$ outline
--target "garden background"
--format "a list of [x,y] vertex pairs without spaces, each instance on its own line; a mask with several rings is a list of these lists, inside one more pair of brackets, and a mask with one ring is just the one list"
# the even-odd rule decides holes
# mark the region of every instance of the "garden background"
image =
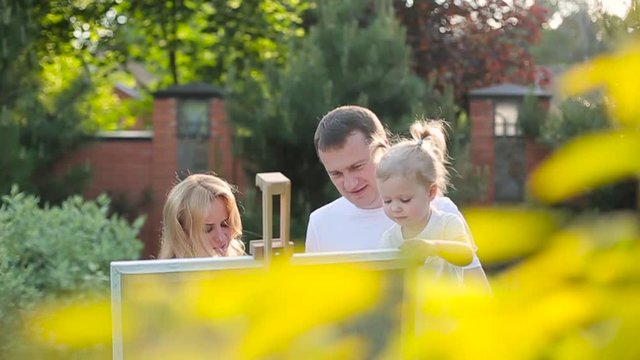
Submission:
[[[359,104],[372,108],[394,133],[402,133],[416,116],[444,118],[452,127],[449,144],[456,174],[450,194],[460,207],[476,204],[484,174],[469,164],[470,125],[466,95],[470,90],[505,82],[556,90],[550,110],[531,136],[557,150],[530,178],[528,198],[520,203],[464,210],[480,249],[479,257],[490,271],[497,295],[472,322],[484,328],[458,326],[453,332],[488,354],[500,333],[512,325],[505,312],[517,319],[520,336],[504,340],[517,357],[599,357],[634,358],[640,351],[632,336],[640,325],[638,247],[639,107],[635,104],[640,60],[637,38],[640,4],[633,0],[625,16],[611,15],[591,2],[550,0],[531,3],[523,1],[265,1],[31,1],[3,0],[0,10],[0,194],[4,194],[0,211],[0,320],[6,330],[0,336],[0,350],[9,357],[41,350],[53,358],[69,350],[90,352],[95,346],[58,345],[33,349],[24,328],[24,317],[45,301],[106,290],[109,261],[139,258],[142,244],[135,237],[144,220],[144,212],[136,208],[141,194],[115,194],[97,199],[82,199],[83,188],[91,181],[91,168],[83,165],[62,173],[52,171],[56,163],[101,131],[148,129],[153,93],[169,86],[201,82],[224,89],[228,117],[233,129],[234,156],[241,158],[249,180],[262,171],[280,171],[292,180],[292,236],[301,244],[309,212],[337,196],[317,159],[310,139],[320,116],[339,104]],[[260,214],[251,188],[240,195],[247,240],[260,235]],[[465,357],[454,346],[428,348],[447,358]],[[135,90],[135,99],[122,101],[117,89]],[[537,304],[538,318],[524,312],[531,304]],[[451,317],[471,322],[453,307]],[[460,294],[461,309],[472,295]],[[475,329],[485,329],[483,336],[473,340]],[[98,345],[110,341],[97,337]]]

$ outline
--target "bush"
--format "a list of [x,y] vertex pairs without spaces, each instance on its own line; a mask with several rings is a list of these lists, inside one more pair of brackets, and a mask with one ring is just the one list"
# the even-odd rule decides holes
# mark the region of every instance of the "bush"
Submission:
[[[110,199],[104,195],[93,201],[86,201],[77,196],[69,198],[59,206],[40,207],[38,197],[19,192],[15,186],[9,195],[3,196],[0,205],[0,329],[16,329],[23,313],[42,301],[61,298],[80,292],[106,291],[109,285],[110,261],[138,259],[143,244],[135,238],[145,220],[140,217],[131,224],[116,216],[108,216]],[[2,331],[0,338],[0,353],[15,351],[18,340],[13,331]]]
[[531,139],[537,139],[541,133],[541,129],[544,124],[546,115],[546,110],[541,105],[537,97],[533,94],[529,94],[524,97],[519,110],[518,121],[524,136]]
[[583,98],[571,98],[560,103],[557,108],[552,108],[540,130],[540,138],[542,142],[554,148],[560,147],[567,141],[579,135],[607,128],[608,126],[605,108],[603,103],[599,102],[591,102]]

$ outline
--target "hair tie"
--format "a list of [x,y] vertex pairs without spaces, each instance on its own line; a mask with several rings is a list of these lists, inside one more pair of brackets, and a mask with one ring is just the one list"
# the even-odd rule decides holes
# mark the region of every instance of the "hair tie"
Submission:
[[425,139],[421,138],[417,141],[417,146],[419,146],[419,147],[423,145],[424,140]]

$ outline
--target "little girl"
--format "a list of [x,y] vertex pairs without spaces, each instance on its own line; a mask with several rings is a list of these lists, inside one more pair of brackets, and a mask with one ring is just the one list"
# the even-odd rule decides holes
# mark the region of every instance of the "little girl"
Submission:
[[464,224],[458,216],[436,210],[431,204],[438,194],[445,194],[448,181],[448,172],[446,168],[446,144],[442,121],[416,121],[410,128],[412,139],[405,139],[394,145],[381,157],[376,173],[376,179],[382,199],[385,214],[396,223],[384,233],[381,248],[400,248],[412,257],[425,258],[427,267],[434,269],[437,276],[454,278],[458,283],[462,281],[462,266],[469,264],[474,256],[469,237]]
[[242,232],[242,225],[236,201],[231,187],[227,182],[216,176],[205,174],[193,174],[174,186],[168,195],[163,211],[163,223],[162,240],[159,258],[182,258],[203,257],[236,256],[244,255],[244,245],[240,239]]

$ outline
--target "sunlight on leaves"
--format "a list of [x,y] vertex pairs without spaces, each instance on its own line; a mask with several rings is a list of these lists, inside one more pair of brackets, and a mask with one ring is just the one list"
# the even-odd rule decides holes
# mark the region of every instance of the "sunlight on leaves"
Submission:
[[567,199],[608,183],[638,174],[640,170],[640,131],[614,131],[585,135],[571,141],[551,155],[530,177],[528,186],[535,197],[547,203],[553,203]]
[[584,64],[576,66],[563,75],[560,80],[560,91],[565,95],[572,96],[603,87],[608,98],[607,106],[612,118],[625,125],[640,124],[640,107],[637,103],[637,95],[640,91],[640,41],[636,40],[622,48],[616,53],[598,57]]

